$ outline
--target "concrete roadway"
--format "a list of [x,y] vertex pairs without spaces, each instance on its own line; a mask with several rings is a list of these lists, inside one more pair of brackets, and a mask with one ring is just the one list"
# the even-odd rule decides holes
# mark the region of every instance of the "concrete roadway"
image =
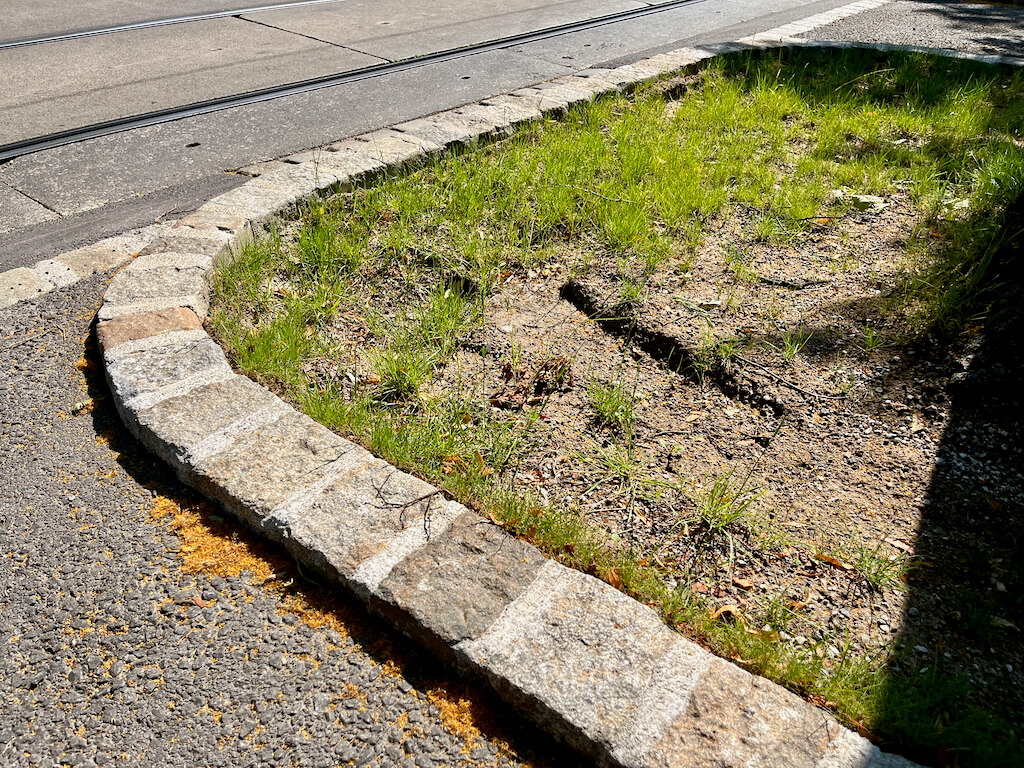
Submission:
[[[23,266],[121,230],[182,213],[241,180],[224,172],[580,69],[687,45],[733,39],[843,4],[843,0],[703,0],[687,7],[543,41],[135,131],[22,157],[0,166],[0,271]],[[500,4],[466,0],[411,3],[406,0],[344,0],[334,3],[270,11],[0,51],[0,143],[52,132],[57,129],[239,91],[460,46],[643,5],[635,0],[506,0]],[[40,5],[14,0],[6,7],[2,38],[11,40],[146,18],[141,2],[92,0],[81,17],[43,21],[29,12]],[[154,3],[151,18],[224,9],[224,2]],[[61,13],[51,0],[40,9]]]

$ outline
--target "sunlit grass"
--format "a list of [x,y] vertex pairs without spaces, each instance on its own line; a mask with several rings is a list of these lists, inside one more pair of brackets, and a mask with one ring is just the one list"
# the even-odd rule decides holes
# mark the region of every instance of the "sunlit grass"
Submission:
[[[443,158],[415,173],[307,205],[293,240],[270,237],[247,247],[217,278],[213,323],[238,368],[269,383],[322,423],[360,441],[383,458],[420,475],[572,566],[595,574],[660,610],[665,620],[747,667],[826,704],[849,722],[872,729],[898,690],[911,691],[920,703],[890,735],[931,745],[943,739],[915,677],[896,677],[881,658],[858,657],[836,637],[796,649],[738,623],[709,618],[707,606],[646,553],[628,550],[569,510],[555,508],[513,482],[518,459],[545,429],[536,409],[498,415],[474,388],[439,393],[429,386],[482,319],[484,303],[505,276],[531,269],[559,248],[614,257],[624,305],[642,303],[648,279],[666,269],[687,271],[709,221],[740,209],[753,212],[754,239],[784,244],[824,214],[841,215],[848,210],[833,189],[876,195],[909,194],[921,212],[920,231],[939,235],[909,244],[903,301],[918,312],[909,333],[936,328],[954,331],[986,309],[999,275],[993,265],[1004,209],[1024,191],[1024,74],[1005,75],[972,63],[910,55],[831,52],[825,57],[795,52],[792,60],[741,55],[720,59],[686,84],[684,95],[667,97],[657,86],[571,111],[565,122],[541,121],[491,149]],[[587,396],[597,424],[621,434],[625,442],[594,452],[604,474],[632,493],[649,485],[631,449],[634,396],[617,384],[590,383]],[[306,377],[302,367],[311,360],[336,360],[331,324],[349,308],[364,316],[373,336],[359,353],[371,376],[346,389]],[[724,530],[745,523],[757,491],[723,476],[695,501],[702,514]],[[861,565],[872,584],[892,586],[892,568],[862,552]],[[978,710],[964,717],[962,741],[978,749],[987,718]],[[706,366],[731,357],[729,342],[708,338]],[[739,253],[727,260],[738,279],[758,279]],[[784,337],[780,353],[791,361],[808,339]],[[837,658],[819,652],[833,640],[845,649]],[[377,306],[383,286],[390,286],[393,306]],[[949,215],[949,200],[965,201],[958,216]],[[777,620],[769,605],[762,620]]]

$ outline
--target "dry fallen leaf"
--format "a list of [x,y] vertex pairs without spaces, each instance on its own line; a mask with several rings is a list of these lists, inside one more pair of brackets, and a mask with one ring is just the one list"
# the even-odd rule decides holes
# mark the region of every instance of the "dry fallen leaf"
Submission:
[[1019,632],[1021,630],[1016,625],[1009,621],[1000,617],[992,617],[991,621],[991,625],[993,626],[1013,629]]
[[705,584],[701,582],[693,582],[690,587],[692,592],[703,594],[707,594],[709,590]]
[[623,582],[620,576],[617,568],[611,568],[606,573],[606,582],[617,589],[621,590],[623,586]]
[[739,620],[740,616],[740,610],[738,606],[729,604],[731,605],[725,605],[711,611],[710,618],[714,620],[724,619],[729,620]]
[[838,559],[832,556],[821,553],[818,553],[814,556],[819,560],[847,572],[854,570],[853,566]]
[[913,555],[914,553],[914,549],[904,541],[888,537],[883,540],[888,544],[908,554]]
[[737,587],[745,590],[749,590],[755,588],[755,583],[751,580],[743,578],[737,577],[733,577],[732,584]]
[[790,610],[795,612],[804,609],[809,601],[810,593],[810,589],[807,587],[804,597],[800,600],[788,602],[787,606]]

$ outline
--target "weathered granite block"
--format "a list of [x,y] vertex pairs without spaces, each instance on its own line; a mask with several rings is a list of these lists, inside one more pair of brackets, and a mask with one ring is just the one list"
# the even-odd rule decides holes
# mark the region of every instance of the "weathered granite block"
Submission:
[[611,82],[621,88],[629,88],[646,81],[651,80],[662,75],[662,71],[658,68],[645,66],[642,62],[618,67],[612,70],[606,75],[601,75],[599,79]]
[[158,268],[172,268],[181,269],[194,267],[209,271],[213,263],[213,256],[199,252],[187,251],[163,251],[149,253],[139,256],[135,259],[125,268],[124,272],[135,273]]
[[[148,337],[153,346],[107,361],[106,372],[115,400],[123,414],[143,410],[168,397],[179,395],[202,384],[228,378],[233,375],[219,346],[203,334],[201,338],[194,338],[168,343],[160,337]],[[175,339],[177,334],[189,334],[189,331],[176,331],[166,335]],[[134,417],[129,420],[130,429],[134,424]]]
[[691,66],[700,60],[693,49],[681,49],[676,51],[672,51],[655,55],[638,63],[646,67],[667,73],[683,69]]
[[498,617],[502,611],[532,583],[545,558],[536,548],[511,536],[501,528],[473,513],[467,511],[454,520],[451,527],[400,562],[381,583],[377,595],[384,601],[410,616],[415,624],[448,645],[479,637]]
[[96,328],[97,338],[101,349],[105,352],[118,345],[131,341],[157,335],[168,331],[201,330],[203,326],[197,315],[189,309],[181,307],[176,307],[140,314],[130,314],[99,322]]
[[248,183],[215,197],[202,207],[197,213],[207,214],[213,212],[236,216],[252,222],[262,222],[287,210],[295,201],[289,190],[277,189]]
[[379,159],[364,151],[365,147],[361,144],[355,144],[350,141],[341,143],[317,152],[317,161],[318,166],[335,175],[339,180],[339,187],[348,188],[385,170],[387,166]]
[[448,501],[437,489],[358,448],[350,465],[316,492],[277,507],[271,512],[278,526],[289,526],[292,542],[309,553],[318,569],[338,576],[365,598],[370,597],[395,564],[445,530],[452,520],[463,508]]
[[[541,83],[534,87],[547,99],[549,99],[556,105],[554,109],[569,109],[577,105],[591,103],[594,94],[587,90],[579,90],[566,85],[550,83]],[[543,101],[540,110],[547,112],[548,110]]]
[[[397,170],[404,166],[417,164],[425,160],[427,153],[422,146],[426,138],[418,137],[419,141],[413,141],[412,137],[390,129],[386,129],[330,145],[329,150],[336,154],[358,154],[378,161],[384,167],[390,170]],[[439,146],[430,144],[439,150]]]
[[61,254],[55,259],[71,269],[80,278],[107,271],[123,264],[130,260],[134,254],[136,243],[125,238],[118,238],[105,240],[90,246],[80,248]]
[[691,693],[688,709],[650,749],[651,764],[700,768],[717,768],[723,765],[741,765],[768,768],[783,766],[795,768],[814,768],[825,754],[830,743],[841,735],[843,730],[833,718],[777,685],[714,657],[708,670]]
[[139,440],[148,448],[172,465],[185,482],[191,482],[193,465],[218,452],[239,434],[280,418],[291,409],[271,392],[242,376],[232,376],[226,379],[198,387],[184,394],[163,400],[150,408],[136,413]]
[[456,649],[471,664],[483,672],[499,692],[572,744],[607,764],[644,765],[640,756],[687,707],[687,695],[710,664],[711,655],[670,631],[653,611],[598,580],[548,560],[532,584],[479,639],[460,643]]
[[543,116],[536,99],[528,99],[506,94],[494,97],[481,101],[481,105],[497,110],[502,120],[511,125],[517,125],[538,120]]
[[[262,522],[277,507],[303,499],[306,494],[315,496],[324,484],[366,460],[366,452],[358,446],[336,435],[326,428],[294,410],[288,409],[281,417],[255,428],[226,436],[216,452],[198,460],[194,465],[193,485],[216,498],[240,518],[262,529],[279,540],[283,538],[275,522],[263,527]],[[277,516],[286,520],[286,512]]]
[[416,119],[399,124],[393,127],[404,135],[430,141],[442,147],[449,147],[455,145],[466,147],[474,146],[480,137],[494,129],[488,124],[482,124],[465,116],[447,111],[430,116]]
[[98,313],[101,321],[125,314],[132,314],[174,307],[187,307],[201,317],[205,316],[209,305],[209,289],[206,278],[207,270],[200,267],[177,267],[170,266],[136,271],[125,270],[114,277],[105,295],[105,300]]
[[56,287],[65,287],[74,284],[80,278],[68,265],[56,260],[49,259],[38,262],[33,267],[43,280],[52,284]]
[[562,76],[549,82],[555,87],[563,87],[586,95],[590,101],[601,95],[621,90],[618,79],[609,74],[612,70],[600,69],[589,69],[575,74]]
[[247,183],[256,187],[264,187],[288,193],[293,200],[298,201],[338,184],[339,176],[333,169],[317,160],[313,160],[300,164],[287,164],[282,168],[261,175]]
[[20,301],[52,290],[55,286],[32,268],[17,268],[0,273],[0,309],[12,306]]
[[217,236],[208,238],[197,234],[195,228],[188,231],[195,236],[188,237],[172,234],[156,239],[139,252],[139,256],[167,252],[188,252],[197,253],[216,258],[229,249],[224,239],[218,235],[224,234],[219,231]]

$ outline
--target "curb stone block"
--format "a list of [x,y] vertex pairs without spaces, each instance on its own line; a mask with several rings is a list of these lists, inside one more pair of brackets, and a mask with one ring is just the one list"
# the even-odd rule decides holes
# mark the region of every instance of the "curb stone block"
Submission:
[[378,597],[411,616],[415,627],[422,628],[449,646],[479,637],[498,617],[502,611],[532,583],[545,560],[541,552],[531,545],[512,537],[501,528],[473,513],[466,511],[454,520],[447,530],[401,561],[380,584]]
[[170,332],[168,341],[159,336],[148,337],[153,344],[150,348],[137,350],[128,355],[108,360],[106,368],[108,381],[116,402],[121,404],[129,412],[147,409],[163,398],[161,395],[172,396],[180,394],[173,386],[192,388],[190,384],[208,383],[203,379],[224,379],[234,375],[229,367],[219,346],[207,337],[177,341],[175,335],[189,331]]
[[650,755],[653,764],[685,765],[689,768],[717,768],[722,765],[741,763],[748,766],[814,768],[826,753],[828,745],[844,731],[835,720],[785,689],[714,657],[710,667],[692,691],[688,709],[652,748]]
[[175,307],[147,313],[123,315],[97,324],[96,333],[100,348],[105,354],[109,354],[112,349],[123,343],[145,338],[170,331],[193,330],[202,330],[202,323],[193,311],[182,307]]
[[525,88],[512,92],[511,96],[522,100],[538,110],[543,115],[550,115],[556,118],[564,117],[568,112],[569,104],[567,100],[557,98],[542,90],[535,88]]
[[241,220],[246,220],[250,223],[261,223],[285,212],[296,203],[287,190],[272,189],[268,187],[260,187],[253,184],[244,184],[214,198],[200,208],[197,214],[208,215],[212,213],[220,213],[234,216]]
[[319,167],[337,176],[340,189],[351,189],[352,185],[374,176],[385,171],[387,167],[382,161],[362,152],[362,147],[352,147],[340,146],[336,149],[330,147],[320,153],[315,161]]
[[507,110],[494,106],[487,106],[479,103],[462,106],[453,111],[457,115],[475,123],[486,130],[480,137],[494,139],[509,136],[514,132],[516,125],[521,124],[523,120],[508,120]]
[[244,376],[236,376],[200,386],[187,393],[165,399],[150,408],[137,413],[138,437],[144,445],[172,465],[183,481],[192,483],[192,467],[240,433],[278,419],[291,409],[275,395]]
[[484,673],[493,686],[537,719],[553,727],[572,745],[593,754],[597,746],[599,760],[606,765],[641,765],[612,756],[617,752],[644,754],[647,743],[660,734],[661,722],[670,722],[686,707],[687,693],[695,684],[714,657],[667,628],[655,612],[596,579],[547,560],[535,581],[479,639],[462,642],[455,650]]
[[59,261],[49,259],[38,262],[33,268],[45,282],[51,283],[55,287],[66,287],[73,284],[78,281],[79,277],[69,266]]
[[666,73],[670,73],[690,67],[699,62],[699,57],[694,49],[681,49],[683,50],[658,54],[642,61],[640,64],[654,68]]
[[286,164],[284,168],[260,175],[248,183],[256,187],[263,187],[278,191],[286,192],[289,196],[298,201],[334,186],[342,179],[327,166],[322,166],[316,159],[300,164]]
[[0,309],[12,306],[18,302],[52,290],[54,286],[33,268],[23,267],[10,270],[3,273],[0,284]]
[[614,70],[605,68],[592,68],[567,75],[562,76],[550,82],[580,91],[591,93],[595,96],[601,93],[620,92],[626,83],[616,76]]
[[325,481],[350,468],[353,462],[365,461],[365,450],[338,436],[312,419],[289,408],[280,418],[227,438],[218,452],[201,459],[194,466],[194,484],[198,489],[215,497],[242,519],[257,526],[278,507],[308,492],[317,481]]
[[647,81],[657,79],[665,74],[664,70],[655,67],[645,66],[643,62],[638,62],[634,64],[625,65],[615,68],[611,73],[616,79],[616,80],[628,85],[635,85]]
[[486,106],[499,109],[503,120],[516,121],[516,124],[536,122],[542,118],[543,114],[539,108],[539,99],[527,99],[507,94],[487,99],[480,103]]
[[241,175],[247,176],[255,178],[265,174],[285,168],[295,163],[279,160],[271,160],[252,164],[238,169],[235,172]]
[[443,150],[443,145],[421,137],[407,135],[402,132],[389,127],[358,137],[366,141],[374,142],[394,139],[413,144],[418,147],[425,153],[429,155],[438,153]]
[[197,268],[209,273],[213,265],[213,257],[206,254],[189,251],[163,251],[139,255],[122,272],[132,274],[158,268],[167,268],[180,269]]
[[329,476],[325,482],[273,509],[275,527],[290,529],[290,542],[312,555],[312,565],[321,571],[338,577],[364,599],[372,599],[380,583],[397,563],[443,531],[464,507],[447,500],[432,486],[391,466],[354,444],[341,471]]
[[242,231],[249,226],[248,220],[243,216],[232,213],[222,208],[212,207],[207,203],[194,212],[180,219],[171,230],[170,235],[185,236],[185,232],[177,232],[181,229],[200,231],[207,230],[216,230],[222,234],[216,236],[212,239],[223,239],[223,234],[230,236]]
[[200,236],[194,230],[190,230],[191,236],[180,236],[172,234],[158,238],[141,250],[138,255],[142,256],[156,253],[171,252],[190,252],[203,254],[218,259],[229,247],[229,243],[217,236],[209,238]]
[[466,147],[475,146],[483,136],[487,135],[491,130],[487,124],[482,124],[452,111],[446,111],[430,116],[409,121],[396,125],[395,129],[407,135],[431,141],[443,147],[450,147],[457,144]]
[[68,267],[80,278],[108,271],[129,261],[135,253],[134,249],[126,243],[117,243],[120,238],[103,241],[94,245],[81,248],[59,255],[56,260]]
[[124,271],[115,276],[107,290],[104,302],[98,314],[101,321],[125,314],[135,314],[146,311],[178,307],[187,307],[201,317],[206,315],[209,304],[209,287],[207,281],[207,270],[199,267],[184,267],[167,266],[133,271]]
[[380,162],[381,170],[396,171],[400,168],[419,163],[425,160],[427,155],[420,143],[415,143],[406,136],[393,130],[375,132],[334,144],[329,147],[331,152],[345,154],[358,154]]
[[[541,84],[536,88],[545,97],[550,98],[557,103],[564,105],[564,109],[568,110],[577,105],[590,103],[599,91],[581,90],[565,85],[551,83],[553,84]],[[605,91],[603,90],[599,92],[611,92],[615,90],[610,87]]]
[[550,97],[545,97],[544,92],[536,88],[521,88],[517,91],[493,98],[487,98],[487,103],[519,103],[523,109],[537,112],[539,121],[546,115],[564,116],[567,111],[565,104]]
[[194,342],[204,343],[209,337],[203,329],[182,329],[168,331],[146,337],[123,342],[105,351],[105,359],[112,362],[163,346],[179,346]]

